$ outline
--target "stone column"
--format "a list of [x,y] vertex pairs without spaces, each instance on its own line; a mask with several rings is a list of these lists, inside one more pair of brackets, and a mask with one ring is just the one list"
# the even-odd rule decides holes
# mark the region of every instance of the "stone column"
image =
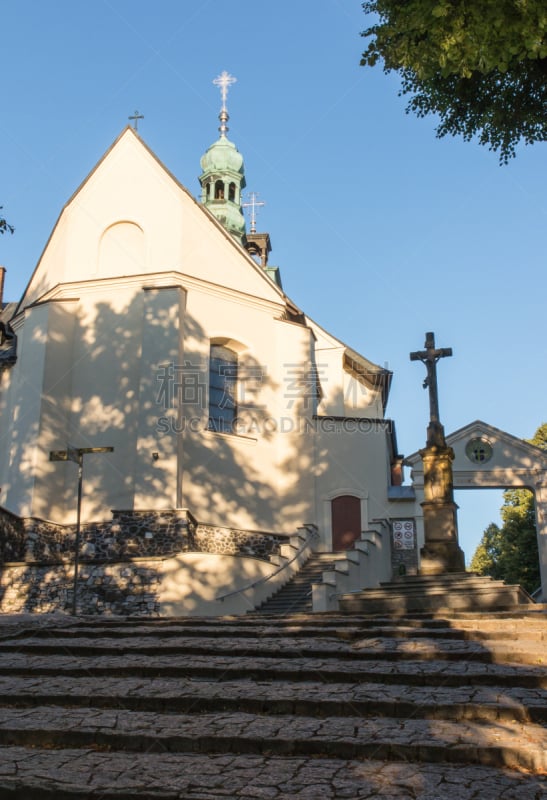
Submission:
[[464,554],[458,543],[457,520],[457,507],[453,495],[452,464],[454,453],[449,446],[431,445],[420,451],[424,468],[424,500],[421,504],[423,510],[425,542],[420,552],[420,574],[431,575],[464,571],[465,567]]

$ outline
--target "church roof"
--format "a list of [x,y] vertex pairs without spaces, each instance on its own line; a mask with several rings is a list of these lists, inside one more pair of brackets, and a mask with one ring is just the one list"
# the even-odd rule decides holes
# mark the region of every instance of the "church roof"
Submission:
[[[215,241],[222,237],[225,257],[230,256],[230,261],[239,276],[239,283],[231,277],[225,266],[226,259],[212,259],[218,272],[217,284],[275,304],[280,308],[281,317],[319,331],[337,346],[343,348],[344,356],[343,367],[369,386],[381,392],[384,410],[387,403],[392,373],[371,362],[306,317],[298,307],[255,261],[243,246],[225,228],[208,208],[196,200],[190,192],[169,170],[132,127],[126,126],[67,202],[62,210],[21,299],[11,314],[13,318],[28,306],[57,295],[59,287],[64,286],[70,291],[80,283],[97,280],[96,274],[82,272],[83,277],[61,270],[58,264],[66,256],[63,244],[60,248],[55,242],[56,237],[66,238],[68,219],[72,225],[76,214],[81,213],[82,195],[99,176],[102,180],[125,153],[131,166],[136,165],[130,172],[131,178],[137,181],[130,189],[138,195],[140,187],[136,173],[143,163],[138,154],[146,155],[160,171],[157,177],[163,176],[179,190],[184,201],[184,206],[193,217],[187,234],[199,238],[196,227],[204,230],[209,226],[216,231]],[[93,219],[97,235],[111,223]],[[179,225],[178,217],[163,221],[165,230],[172,224]],[[211,281],[210,277],[194,273],[194,278]],[[206,225],[195,226],[199,218],[206,220]],[[170,265],[170,273],[176,273],[180,267]],[[154,266],[148,273],[148,280],[157,271]],[[180,269],[181,278],[184,282],[188,275]],[[202,256],[208,246],[202,245]],[[49,274],[57,270],[57,274]]]
[[335,346],[343,350],[343,369],[352,374],[369,388],[380,391],[382,399],[382,406],[385,412],[389,396],[393,374],[392,372],[374,363],[347,345],[342,341],[327,331],[316,322],[306,315],[305,319],[307,323]]
[[210,225],[214,226],[231,249],[236,250],[241,257],[247,262],[248,266],[256,276],[260,276],[260,280],[267,294],[277,298],[278,302],[285,304],[287,299],[284,293],[264,272],[249,254],[230,234],[210,210],[197,200],[192,194],[165,165],[155,153],[132,127],[128,125],[122,131],[64,205],[20,300],[17,305],[16,313],[20,313],[29,302],[34,303],[49,290],[54,286],[50,283],[43,292],[40,286],[33,286],[40,271],[44,257],[59,229],[64,217],[68,214],[75,202],[101,170],[109,159],[122,145],[129,138],[151,158],[169,180],[173,182],[199,215],[206,217]]

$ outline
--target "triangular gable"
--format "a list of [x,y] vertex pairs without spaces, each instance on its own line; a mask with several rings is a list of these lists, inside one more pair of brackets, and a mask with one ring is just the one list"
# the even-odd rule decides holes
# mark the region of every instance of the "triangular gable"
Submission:
[[[104,237],[115,225],[134,225],[136,231],[142,231],[143,262],[135,265],[134,274],[148,274],[160,271],[175,270],[273,302],[285,304],[285,295],[222,226],[169,171],[129,125],[122,132],[63,208],[19,304],[18,311],[41,298],[44,294],[60,284],[101,278],[101,248]],[[128,273],[127,264],[123,264],[125,277]]]
[[[453,465],[454,471],[461,470],[469,471],[474,470],[490,471],[504,469],[528,470],[537,469],[547,469],[547,453],[538,447],[480,420],[477,420],[445,436],[447,445],[454,449],[455,459]],[[483,441],[492,451],[487,450],[485,460],[481,462],[473,460],[468,451],[470,444],[476,440]],[[419,451],[405,458],[405,464],[414,467],[418,466],[422,460]]]

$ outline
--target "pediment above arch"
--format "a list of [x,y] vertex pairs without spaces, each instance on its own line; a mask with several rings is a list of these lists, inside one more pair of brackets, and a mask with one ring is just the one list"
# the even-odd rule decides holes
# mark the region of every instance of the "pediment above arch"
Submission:
[[[487,423],[477,420],[447,435],[446,442],[454,451],[453,474],[455,487],[476,486],[494,486],[502,488],[512,486],[533,486],[539,483],[544,483],[547,476],[547,454],[544,450]],[[422,470],[421,458],[419,450],[404,460],[412,469],[414,481],[419,483]]]

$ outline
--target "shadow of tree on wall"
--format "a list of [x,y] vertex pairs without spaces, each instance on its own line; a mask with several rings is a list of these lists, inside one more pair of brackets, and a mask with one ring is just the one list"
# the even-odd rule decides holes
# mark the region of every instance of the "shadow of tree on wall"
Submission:
[[[156,499],[155,508],[173,508],[173,498],[166,495],[166,484],[182,487],[182,504],[197,514],[200,523],[217,525],[239,520],[238,527],[289,535],[315,516],[313,489],[314,456],[313,431],[308,425],[302,430],[294,422],[308,415],[307,398],[294,398],[290,414],[293,424],[289,430],[279,434],[282,410],[278,401],[272,410],[261,398],[279,398],[283,390],[250,349],[241,355],[241,369],[261,384],[248,392],[239,407],[238,429],[234,435],[208,431],[208,334],[195,318],[185,311],[183,324],[179,329],[169,307],[151,319],[146,319],[146,292],[136,291],[108,302],[99,297],[92,309],[73,304],[55,304],[48,321],[45,363],[56,362],[45,378],[41,395],[42,413],[39,431],[26,424],[23,403],[11,409],[18,424],[10,429],[11,469],[20,465],[23,480],[31,484],[41,518],[74,523],[77,498],[77,465],[49,462],[50,450],[72,447],[114,446],[114,453],[85,456],[84,467],[82,518],[85,522],[107,520],[111,509],[135,509],[141,487],[136,485],[139,464],[145,463],[146,493]],[[184,403],[185,375],[190,370],[204,391],[197,402]],[[155,352],[165,350],[165,359],[146,361],[147,337],[152,337]],[[167,368],[172,367],[174,384],[167,394],[161,389]],[[39,379],[35,385],[18,386],[19,392],[39,392]],[[18,578],[19,592],[31,573],[30,566]],[[183,351],[183,342],[202,343],[202,347]],[[36,462],[28,455],[37,440],[39,446]],[[300,356],[303,370],[308,368],[307,352]],[[128,584],[119,578],[119,589],[125,591]],[[170,422],[167,430],[159,423],[164,418]],[[273,477],[282,474],[282,485]]]

